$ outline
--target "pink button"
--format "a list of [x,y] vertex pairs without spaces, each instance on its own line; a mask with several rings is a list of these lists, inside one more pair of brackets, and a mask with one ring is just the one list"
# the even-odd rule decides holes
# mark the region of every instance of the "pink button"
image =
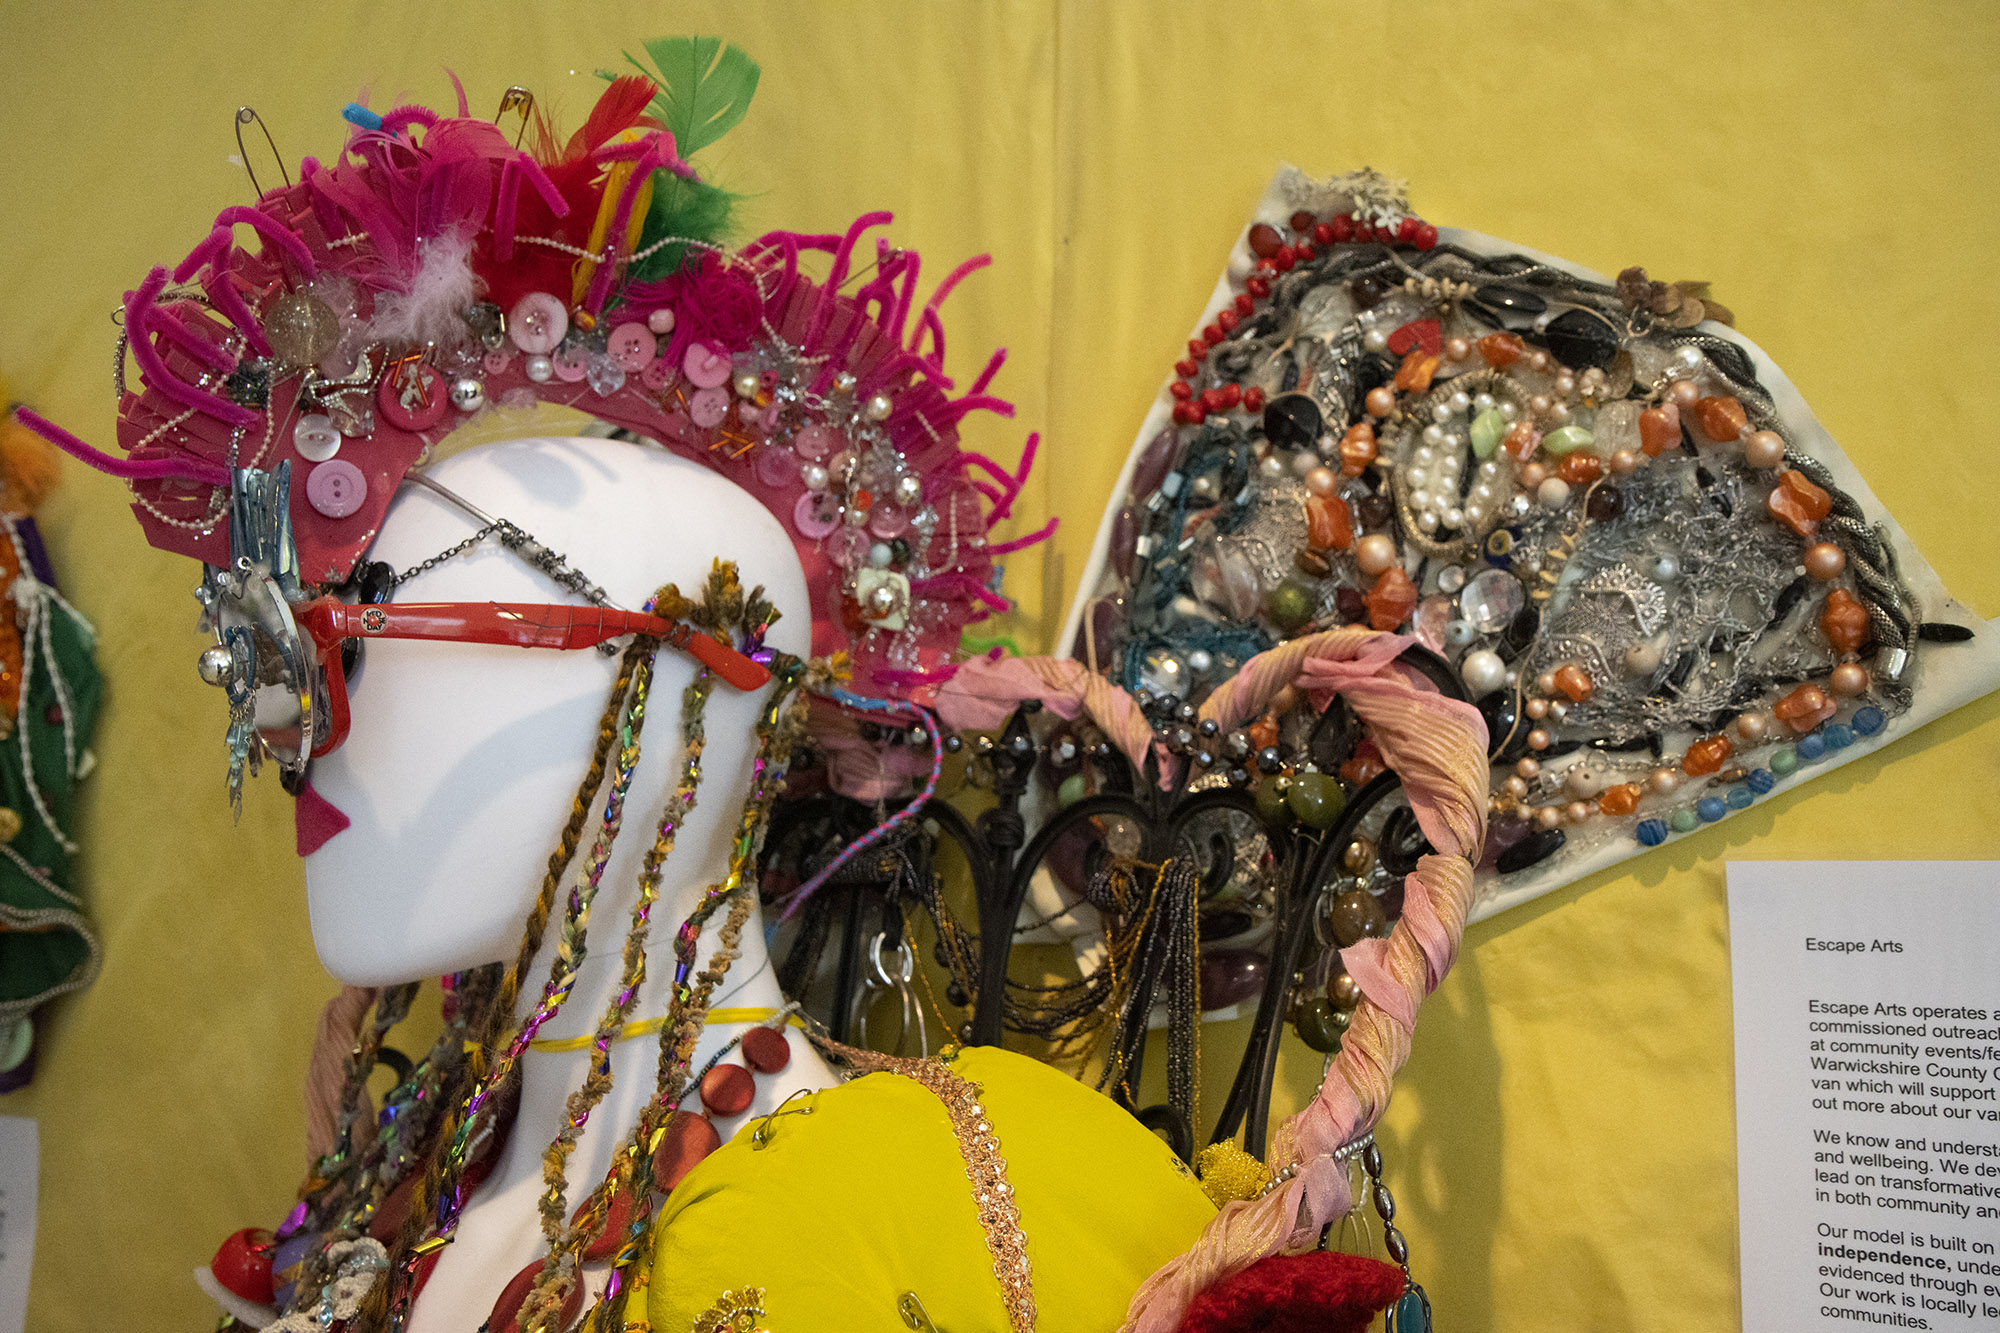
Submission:
[[800,456],[812,462],[822,463],[844,445],[844,436],[835,428],[822,423],[814,423],[803,428],[797,434],[794,446]]
[[643,325],[636,322],[628,322],[615,327],[607,338],[607,354],[629,372],[640,372],[657,356],[659,340]]
[[731,399],[729,392],[719,387],[703,387],[691,396],[688,406],[688,415],[696,425],[705,429],[719,425],[727,415]]
[[658,393],[665,390],[675,382],[676,374],[664,357],[656,357],[640,370],[641,383],[650,391]]
[[437,423],[449,408],[449,397],[443,375],[435,367],[420,362],[391,365],[382,377],[377,392],[377,408],[392,427],[408,432],[419,432]]
[[875,536],[885,539],[892,539],[902,535],[909,530],[911,520],[908,511],[888,505],[877,504],[871,513],[869,527]]
[[794,527],[803,536],[811,540],[817,540],[826,536],[840,526],[841,506],[840,499],[829,492],[809,492],[799,496],[794,509]]
[[684,357],[683,368],[688,379],[698,387],[705,388],[721,386],[731,378],[733,363],[729,356],[715,352],[700,343],[690,345]]
[[334,459],[315,466],[306,478],[306,496],[312,507],[323,516],[334,519],[344,518],[354,513],[362,506],[367,494],[367,484],[364,474],[352,463],[343,459]]
[[842,524],[839,529],[825,539],[824,548],[828,559],[840,567],[851,568],[858,564],[866,552],[867,540],[859,531],[850,525]]
[[551,294],[538,292],[525,295],[516,302],[508,318],[508,335],[517,348],[528,354],[549,354],[559,346],[568,329],[568,315],[563,303]]
[[765,445],[758,448],[752,456],[754,470],[759,480],[767,487],[775,489],[787,488],[799,480],[798,460],[790,450],[774,445]]
[[556,353],[552,359],[553,373],[560,382],[573,383],[581,381],[587,376],[587,356],[581,347],[571,346]]
[[513,360],[513,354],[503,349],[486,352],[482,359],[482,368],[488,376],[502,374],[508,370]]

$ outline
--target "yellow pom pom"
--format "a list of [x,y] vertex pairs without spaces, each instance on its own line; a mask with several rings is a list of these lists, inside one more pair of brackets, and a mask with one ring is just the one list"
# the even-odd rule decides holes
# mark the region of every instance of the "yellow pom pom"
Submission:
[[1195,1169],[1204,1191],[1218,1208],[1237,1200],[1254,1200],[1262,1195],[1272,1178],[1269,1168],[1232,1140],[1211,1144],[1196,1154]]

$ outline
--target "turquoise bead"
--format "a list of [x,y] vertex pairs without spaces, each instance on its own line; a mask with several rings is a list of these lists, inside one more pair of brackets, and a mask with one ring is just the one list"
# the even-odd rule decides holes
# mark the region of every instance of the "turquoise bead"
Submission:
[[1754,796],[1751,790],[1745,786],[1733,786],[1729,790],[1725,798],[1728,807],[1733,810],[1739,810],[1746,809],[1754,803]]
[[1769,768],[1776,775],[1780,777],[1786,776],[1797,770],[1799,759],[1794,747],[1788,745],[1780,747],[1771,754],[1769,761]]
[[1593,433],[1581,426],[1572,425],[1559,428],[1545,435],[1541,442],[1542,448],[1551,454],[1564,455],[1591,448],[1595,444]]
[[1413,1289],[1406,1292],[1395,1304],[1389,1326],[1395,1333],[1431,1333],[1431,1328],[1422,1294]]
[[1479,414],[1471,423],[1469,437],[1472,450],[1476,457],[1483,460],[1491,456],[1506,434],[1509,425],[1502,413],[1495,409],[1490,409]]
[[1692,807],[1681,807],[1673,812],[1669,822],[1671,829],[1677,833],[1686,833],[1695,829],[1701,821]]

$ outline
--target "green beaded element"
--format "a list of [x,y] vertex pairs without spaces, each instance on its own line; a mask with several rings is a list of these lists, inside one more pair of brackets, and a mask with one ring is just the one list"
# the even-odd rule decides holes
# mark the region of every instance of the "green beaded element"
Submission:
[[1477,416],[1470,425],[1469,438],[1474,455],[1482,460],[1489,458],[1501,442],[1508,428],[1508,423],[1502,413],[1496,409],[1488,409]]
[[1307,772],[1294,775],[1286,792],[1286,803],[1302,823],[1317,831],[1323,831],[1332,826],[1344,809],[1346,797],[1336,778],[1324,773]]
[[1699,826],[1700,820],[1693,808],[1684,806],[1675,810],[1669,820],[1669,826],[1675,833],[1686,833],[1692,831]]
[[1595,442],[1593,433],[1581,426],[1569,425],[1550,432],[1541,439],[1541,447],[1550,454],[1561,456],[1592,448]]
[[1795,747],[1788,744],[1779,747],[1773,751],[1768,760],[1768,766],[1772,773],[1780,777],[1789,775],[1797,769],[1799,761]]

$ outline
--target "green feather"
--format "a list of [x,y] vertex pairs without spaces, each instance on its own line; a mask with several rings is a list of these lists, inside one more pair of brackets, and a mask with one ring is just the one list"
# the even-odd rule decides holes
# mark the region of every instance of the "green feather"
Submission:
[[683,158],[691,158],[742,120],[754,95],[760,76],[759,66],[740,48],[724,44],[719,37],[665,37],[643,43],[655,69],[649,70],[627,52],[627,61],[658,84],[660,90],[649,107],[658,120],[675,135],[677,150]]
[[[727,234],[736,195],[701,181],[691,181],[661,170],[654,175],[654,192],[637,248],[642,251],[664,237],[679,237],[718,242]],[[665,246],[631,267],[628,276],[633,281],[657,281],[680,269],[687,246],[674,244]]]

